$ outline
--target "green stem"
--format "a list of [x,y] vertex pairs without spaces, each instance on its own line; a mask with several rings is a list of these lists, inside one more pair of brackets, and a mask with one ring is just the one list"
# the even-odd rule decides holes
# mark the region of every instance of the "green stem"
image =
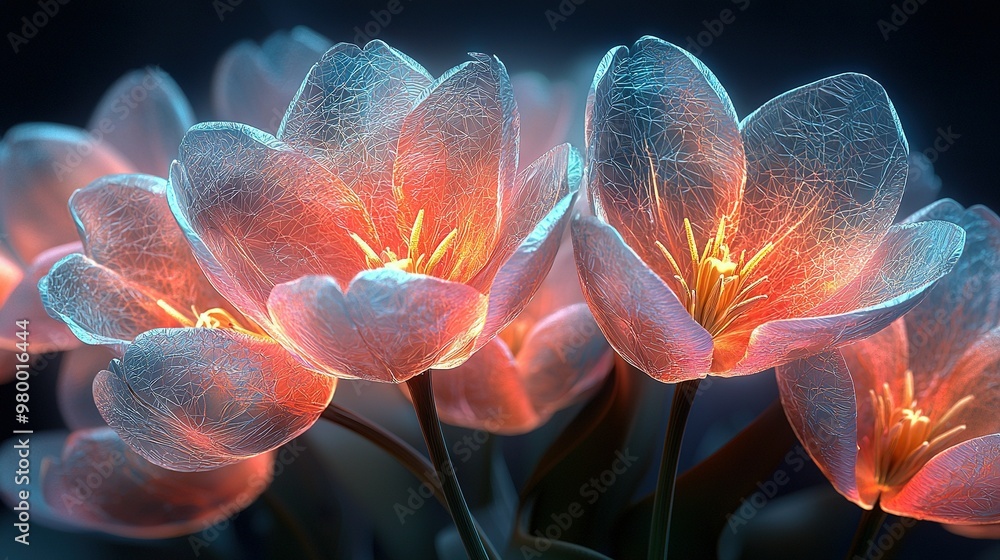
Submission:
[[701,379],[693,379],[676,384],[670,411],[654,501],[648,551],[648,560],[666,559],[667,553],[677,470],[682,439],[689,413]]
[[[434,497],[450,512],[448,503],[438,483],[431,474],[435,472],[434,466],[415,449],[399,437],[367,419],[332,402],[322,413],[323,418],[353,432],[379,447],[395,459],[433,492]],[[486,548],[491,560],[500,560],[499,555],[480,526],[476,523],[476,529]]]
[[488,560],[488,556],[476,527],[476,523],[467,505],[456,475],[445,441],[437,411],[432,388],[431,371],[429,370],[410,379],[407,384],[418,420],[425,439],[430,457],[442,486],[449,508],[467,553],[472,560]]
[[849,550],[845,558],[848,560],[852,560],[856,558],[868,558],[868,546],[870,542],[874,541],[888,515],[880,507],[877,501],[870,510],[863,510],[858,526]]

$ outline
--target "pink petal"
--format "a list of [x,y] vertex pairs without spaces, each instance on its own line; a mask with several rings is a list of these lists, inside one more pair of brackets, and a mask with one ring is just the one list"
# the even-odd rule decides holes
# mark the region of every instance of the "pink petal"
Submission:
[[71,193],[103,175],[130,171],[130,164],[109,145],[92,140],[85,131],[72,127],[51,124],[34,123],[15,126],[7,132],[0,145],[0,224],[8,237],[6,241],[24,263],[31,262],[40,253],[49,248],[77,240],[77,234],[66,205]]
[[856,472],[858,453],[857,427],[857,401],[850,371],[840,353],[835,351],[816,355],[777,367],[776,374],[782,405],[790,424],[811,458],[831,482],[836,490],[849,500],[867,509],[871,508],[873,495],[859,490]]
[[229,330],[192,328],[188,329],[158,329],[141,334],[129,347],[122,359],[112,362],[110,369],[100,372],[94,383],[95,402],[105,420],[132,448],[146,459],[162,467],[180,471],[204,471],[236,463],[276,448],[302,433],[313,424],[331,400],[336,382],[334,378],[305,369],[298,360],[269,339],[246,336]]
[[392,189],[393,166],[403,120],[432,79],[422,67],[404,54],[379,41],[371,41],[362,49],[350,43],[339,43],[329,50],[310,71],[302,87],[295,96],[278,136],[284,142],[315,159],[335,174],[359,196],[371,215],[381,239],[395,250],[397,231],[395,202]]
[[29,344],[29,353],[34,354],[70,349],[79,346],[80,342],[63,323],[49,316],[44,307],[39,292],[39,282],[49,271],[55,263],[67,255],[80,251],[81,247],[79,243],[70,243],[47,250],[40,254],[25,272],[23,278],[0,308],[0,347],[8,350],[14,349],[17,342],[22,342],[18,335],[22,330],[17,321],[28,320]]
[[373,247],[378,247],[373,227],[360,199],[335,176],[316,162],[265,133],[246,126],[223,123],[205,123],[193,127],[186,135],[180,149],[180,162],[172,168],[168,197],[173,213],[188,237],[200,262],[217,290],[242,311],[261,323],[267,323],[266,302],[272,286],[311,274],[330,274],[345,285],[358,272],[367,268],[365,254],[351,236],[354,232]]
[[329,40],[306,27],[298,26],[289,31],[275,31],[260,46],[249,40],[240,41],[228,49],[222,56],[216,66],[212,82],[212,102],[214,115],[220,120],[244,123],[273,134],[277,131],[286,109],[298,90],[305,76],[332,44]]
[[869,261],[850,283],[805,317],[766,322],[753,330],[742,359],[728,371],[718,371],[719,375],[727,376],[752,374],[787,362],[793,359],[802,358],[864,338],[884,328],[919,303],[923,294],[937,280],[949,271],[961,253],[964,236],[962,229],[947,222],[932,221],[912,224],[900,224],[892,227]]
[[[33,459],[46,466],[30,479],[31,519],[60,528],[69,527],[96,531],[133,539],[158,539],[176,537],[196,532],[238,512],[252,503],[267,487],[273,477],[274,454],[265,454],[231,466],[204,473],[184,473],[167,470],[149,463],[133,451],[107,427],[73,432],[37,434],[31,437],[31,451]],[[6,466],[15,458],[5,445],[2,463]],[[5,484],[4,499],[13,506],[17,501]]]
[[345,293],[331,277],[312,276],[276,286],[272,292],[268,305],[276,336],[312,364],[335,375],[384,382],[400,383],[430,368],[452,367],[468,358],[471,344],[482,328],[487,309],[487,297],[464,285],[387,268],[382,268],[358,274]]
[[[674,284],[672,268],[653,243],[659,241],[675,256],[689,254],[683,223],[689,218],[699,244],[714,236],[721,218],[728,217],[730,234],[736,227],[734,218],[742,193],[745,176],[744,149],[731,100],[710,70],[688,52],[649,35],[637,41],[631,50],[621,46],[609,52],[596,73],[588,101],[586,126],[589,190],[596,214],[611,224],[644,262],[670,284]],[[676,258],[686,272],[690,267],[688,260]]]
[[860,270],[875,251],[897,211],[906,177],[907,146],[896,113],[883,88],[865,75],[841,74],[791,90],[764,104],[741,123],[747,162],[747,180],[740,218],[740,243],[734,248],[752,253],[772,241],[775,250],[761,262],[758,273],[769,277],[767,318],[788,318],[812,308],[848,283]]
[[544,419],[579,400],[600,384],[609,372],[613,363],[613,353],[586,304],[580,303],[559,310],[538,323],[526,337],[516,357],[518,369],[521,373],[524,385],[534,407]]
[[14,259],[1,245],[0,247],[0,304],[1,306],[23,277],[23,272],[21,268]]
[[438,411],[442,421],[454,425],[501,434],[510,435],[525,433],[540,425],[542,420],[534,409],[519,374],[516,362],[505,344],[498,339],[493,339],[456,369],[434,371],[433,388]]
[[474,54],[474,59],[450,70],[433,83],[405,118],[400,132],[393,176],[393,187],[399,212],[398,223],[400,233],[396,253],[400,255],[419,212],[424,211],[420,253],[429,255],[455,229],[457,233],[451,249],[441,261],[435,276],[464,283],[474,276],[488,261],[507,205],[505,198],[515,186],[519,122],[507,73],[498,59]]
[[950,532],[967,538],[978,539],[1000,539],[1000,524],[970,525],[943,524],[943,528]]
[[91,131],[100,131],[103,140],[112,146],[130,162],[136,171],[166,177],[171,161],[177,156],[177,148],[186,130],[195,123],[193,111],[182,91],[169,75],[158,68],[150,67],[127,73],[110,87],[101,99],[87,127]]
[[893,514],[946,523],[1000,523],[1000,434],[991,434],[960,443],[935,456],[897,493],[884,496],[881,503],[884,510]]
[[57,396],[60,413],[65,424],[72,429],[80,429],[107,426],[95,405],[92,389],[93,382],[99,372],[107,368],[115,354],[105,347],[85,345],[65,353],[61,359],[57,381]]
[[526,72],[511,76],[511,83],[516,103],[521,119],[519,161],[522,168],[541,157],[553,146],[566,142],[574,110],[573,90],[567,82],[550,82],[544,75],[533,72]]
[[627,245],[615,229],[593,217],[576,218],[571,224],[577,265],[584,294],[597,322],[611,346],[628,361],[657,380],[668,383],[706,377],[712,364],[713,343],[710,334],[696,323],[671,290]]

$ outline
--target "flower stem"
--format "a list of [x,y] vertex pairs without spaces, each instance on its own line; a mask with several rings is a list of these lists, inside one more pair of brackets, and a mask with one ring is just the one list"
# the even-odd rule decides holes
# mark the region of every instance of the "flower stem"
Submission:
[[[432,475],[435,471],[434,466],[415,449],[399,437],[367,419],[332,402],[322,413],[322,417],[329,421],[353,432],[376,445],[395,459],[430,489],[435,497],[445,508],[450,510],[448,503],[439,485]],[[495,550],[481,527],[476,523],[476,529],[485,546],[491,560],[499,560],[500,556]]]
[[681,444],[689,413],[701,379],[693,379],[676,384],[669,415],[667,430],[658,478],[654,501],[647,560],[659,560],[666,559],[677,470]]
[[456,475],[444,438],[432,390],[431,371],[429,370],[410,379],[407,384],[418,420],[425,439],[430,457],[442,486],[450,511],[468,555],[473,560],[489,560],[487,554],[476,528],[476,523],[467,505]]
[[868,558],[868,546],[875,538],[878,534],[887,517],[887,513],[882,510],[877,501],[870,510],[863,510],[859,524],[848,552],[844,559],[851,560],[858,558]]

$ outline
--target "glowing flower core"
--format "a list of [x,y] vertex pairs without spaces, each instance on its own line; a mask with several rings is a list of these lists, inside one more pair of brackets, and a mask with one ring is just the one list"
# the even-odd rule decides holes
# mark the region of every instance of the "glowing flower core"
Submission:
[[186,315],[162,299],[158,299],[156,304],[185,327],[196,328],[226,329],[257,337],[265,336],[259,328],[246,319],[249,328],[244,326],[233,314],[226,310],[218,307],[199,312],[193,305],[191,308],[192,316]]
[[698,250],[690,220],[685,217],[684,225],[693,273],[689,283],[675,258],[659,240],[654,243],[673,268],[675,279],[680,283],[681,289],[678,295],[682,303],[693,318],[714,337],[722,332],[753,306],[768,298],[766,294],[751,295],[756,289],[769,278],[765,275],[751,279],[757,266],[774,249],[774,244],[769,242],[747,260],[745,251],[741,251],[738,260],[734,260],[725,239],[726,220],[724,216],[720,221],[715,237],[708,240],[702,251]]
[[376,253],[374,249],[353,231],[350,235],[364,253],[370,270],[383,267],[393,268],[407,272],[418,274],[430,275],[435,266],[439,263],[453,243],[458,234],[458,229],[453,229],[436,247],[429,255],[420,251],[420,238],[423,228],[424,209],[420,209],[416,217],[408,239],[403,239],[407,244],[405,257],[401,257],[387,246],[381,253]]
[[914,395],[913,373],[907,369],[902,402],[896,405],[888,384],[883,384],[881,395],[874,390],[869,391],[874,413],[874,428],[873,437],[878,439],[872,447],[874,454],[875,478],[880,490],[884,491],[904,485],[931,458],[958,441],[958,436],[967,428],[964,424],[942,431],[949,421],[975,397],[971,394],[960,399],[935,422],[918,408]]

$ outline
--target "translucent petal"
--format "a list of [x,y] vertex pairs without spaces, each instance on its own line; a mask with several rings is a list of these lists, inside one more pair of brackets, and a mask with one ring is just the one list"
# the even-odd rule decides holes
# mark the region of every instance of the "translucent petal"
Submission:
[[437,407],[441,420],[449,424],[501,434],[510,435],[524,433],[537,427],[542,421],[534,409],[521,379],[514,359],[506,345],[498,339],[493,339],[461,365],[451,370],[435,370],[433,380],[433,388]]
[[348,43],[338,43],[312,68],[290,107],[278,135],[281,140],[312,157],[334,173],[360,197],[371,215],[382,240],[395,250],[397,237],[395,203],[392,193],[393,164],[403,120],[432,79],[422,67],[404,54],[377,40],[368,43],[363,49]]
[[929,291],[924,303],[905,316],[912,356],[911,365],[916,378],[937,378],[950,370],[954,363],[975,340],[1000,324],[1000,218],[986,207],[978,206],[965,210],[953,201],[941,201],[914,218],[948,220],[964,228],[966,235],[966,243],[961,257],[951,273],[944,277]]
[[396,247],[404,246],[419,212],[424,210],[423,227],[419,248],[421,254],[432,254],[437,246],[455,229],[457,234],[451,247],[439,264],[435,276],[464,283],[474,276],[489,260],[507,204],[504,199],[515,186],[518,142],[518,118],[507,73],[498,59],[474,54],[475,59],[450,70],[433,83],[402,123],[393,175],[393,187],[398,211],[399,236]]
[[525,72],[511,76],[511,83],[521,120],[519,161],[522,168],[544,155],[552,147],[567,141],[575,110],[573,91],[568,82],[550,82],[544,75],[533,72]]
[[694,321],[670,289],[625,243],[616,230],[594,217],[576,218],[571,224],[576,260],[584,294],[597,322],[608,341],[625,359],[655,379],[669,383],[704,377],[708,374],[712,361],[713,346],[710,334]]
[[30,353],[35,354],[70,349],[79,346],[80,342],[63,323],[49,316],[44,307],[39,291],[39,281],[45,276],[55,263],[67,255],[81,250],[80,243],[70,243],[42,252],[25,272],[23,278],[0,308],[0,348],[7,350],[16,349],[15,344],[20,341],[17,334],[22,331],[17,321],[29,320]]
[[919,303],[925,291],[951,269],[961,252],[964,235],[961,229],[947,222],[932,221],[892,226],[870,260],[854,279],[826,302],[800,318],[770,321],[753,330],[743,357],[727,371],[727,361],[718,361],[720,375],[743,375],[755,373],[797,358],[801,358],[864,338],[884,328]]
[[[273,454],[262,455],[235,465],[205,473],[185,473],[166,470],[149,463],[133,451],[107,427],[70,433],[52,432],[31,436],[31,458],[44,466],[38,475],[33,475],[28,487],[32,518],[59,528],[67,527],[91,530],[134,539],[158,539],[176,537],[199,531],[247,507],[266,489],[272,479],[274,462]],[[9,441],[0,453],[0,463],[13,469],[16,458]],[[9,504],[15,498],[5,483],[3,496]]]
[[759,265],[759,274],[768,275],[768,305],[758,307],[764,314],[758,320],[792,317],[817,305],[849,282],[869,260],[896,214],[906,177],[907,144],[893,107],[882,87],[865,75],[841,74],[791,90],[764,104],[741,123],[747,162],[747,180],[740,218],[738,249],[754,252],[771,241],[776,249]]
[[194,113],[182,91],[169,75],[158,68],[150,67],[143,70],[136,70],[126,74],[112,85],[100,100],[87,128],[92,131],[100,131],[102,140],[111,145],[130,162],[136,171],[164,177],[168,172],[171,161],[176,158],[177,148],[186,130],[195,123]]
[[276,286],[268,303],[276,336],[312,364],[335,375],[384,382],[400,383],[448,360],[463,361],[469,357],[471,343],[482,329],[487,309],[487,297],[464,285],[387,268],[382,268],[358,274],[345,294],[331,277],[312,276]]
[[298,26],[289,31],[275,31],[260,46],[249,40],[237,42],[223,54],[216,66],[212,82],[212,103],[214,115],[221,120],[244,123],[273,134],[278,130],[281,119],[300,86],[303,78],[332,44],[329,40],[306,27]]
[[525,339],[516,356],[517,364],[525,387],[535,409],[543,419],[547,419],[551,414],[576,402],[599,384],[610,371],[613,361],[612,351],[585,303],[579,303],[559,310],[538,323]]
[[1000,539],[1000,524],[968,525],[944,524],[943,528],[950,532],[967,538],[978,539]]
[[[495,249],[485,266],[469,284],[483,291],[488,290],[498,271],[533,231],[544,223],[543,219],[549,214],[560,200],[577,191],[582,171],[582,162],[578,152],[568,144],[563,144],[552,149],[519,174],[515,188],[506,193],[506,207],[498,232]],[[561,238],[565,227],[561,223],[555,234]]]
[[85,131],[69,126],[38,123],[16,125],[8,131],[0,144],[0,225],[8,237],[6,241],[23,263],[29,263],[40,253],[48,248],[78,240],[66,203],[73,191],[86,185],[102,175],[131,171],[129,163],[111,147],[103,143],[95,143]]
[[1000,522],[1000,434],[991,434],[960,443],[935,456],[897,493],[883,496],[882,507],[887,512],[904,516],[947,523],[991,523]]
[[172,211],[191,241],[196,255],[219,292],[240,309],[259,322],[266,322],[266,302],[272,286],[311,274],[330,274],[345,285],[359,271],[367,268],[365,254],[351,236],[353,232],[371,246],[378,247],[371,222],[359,198],[336,177],[316,162],[265,133],[245,126],[225,123],[205,123],[193,127],[186,135],[180,149],[180,164],[172,167],[168,197]]
[[0,304],[1,306],[23,277],[23,272],[20,267],[11,255],[0,245]]
[[857,425],[857,405],[851,373],[840,353],[833,351],[794,361],[775,369],[782,404],[789,422],[800,441],[816,464],[831,482],[837,491],[853,502],[867,509],[871,506],[871,496],[862,496],[856,477],[856,465],[858,454]]
[[[699,244],[715,234],[721,217],[734,217],[741,197],[745,177],[743,148],[734,108],[728,96],[711,71],[689,53],[669,43],[647,35],[635,43],[631,51],[622,46],[610,52],[595,77],[588,103],[587,134],[589,192],[597,213],[618,230],[629,247],[670,284],[674,283],[672,269],[653,243],[660,240],[675,256],[689,254],[683,228],[684,218],[690,219]],[[677,259],[686,272],[691,265],[683,259]],[[729,231],[735,231],[735,220],[729,219]]]
[[489,291],[489,309],[485,325],[473,348],[479,348],[514,320],[529,302],[546,277],[559,249],[562,236],[570,216],[569,210],[575,199],[573,195],[567,195],[548,213],[514,253],[502,266],[494,278],[491,286],[486,287]]
[[107,175],[73,194],[70,201],[70,208],[79,229],[85,252],[90,259],[116,273],[126,281],[133,283],[152,296],[166,300],[176,309],[188,313],[192,305],[202,311],[223,305],[223,300],[205,278],[169,208],[165,193],[167,182],[157,177],[137,175]]
[[64,423],[72,429],[80,429],[107,426],[95,405],[92,388],[94,379],[100,371],[107,368],[114,357],[113,353],[105,347],[85,345],[65,353],[61,359],[58,376],[56,383],[59,411]]
[[105,420],[132,448],[146,459],[162,467],[180,471],[204,471],[235,463],[271,450],[291,440],[313,424],[331,400],[336,382],[334,378],[305,369],[298,360],[269,339],[251,337],[223,329],[190,328],[152,330],[136,338],[122,358],[100,373],[94,383],[95,402]]

